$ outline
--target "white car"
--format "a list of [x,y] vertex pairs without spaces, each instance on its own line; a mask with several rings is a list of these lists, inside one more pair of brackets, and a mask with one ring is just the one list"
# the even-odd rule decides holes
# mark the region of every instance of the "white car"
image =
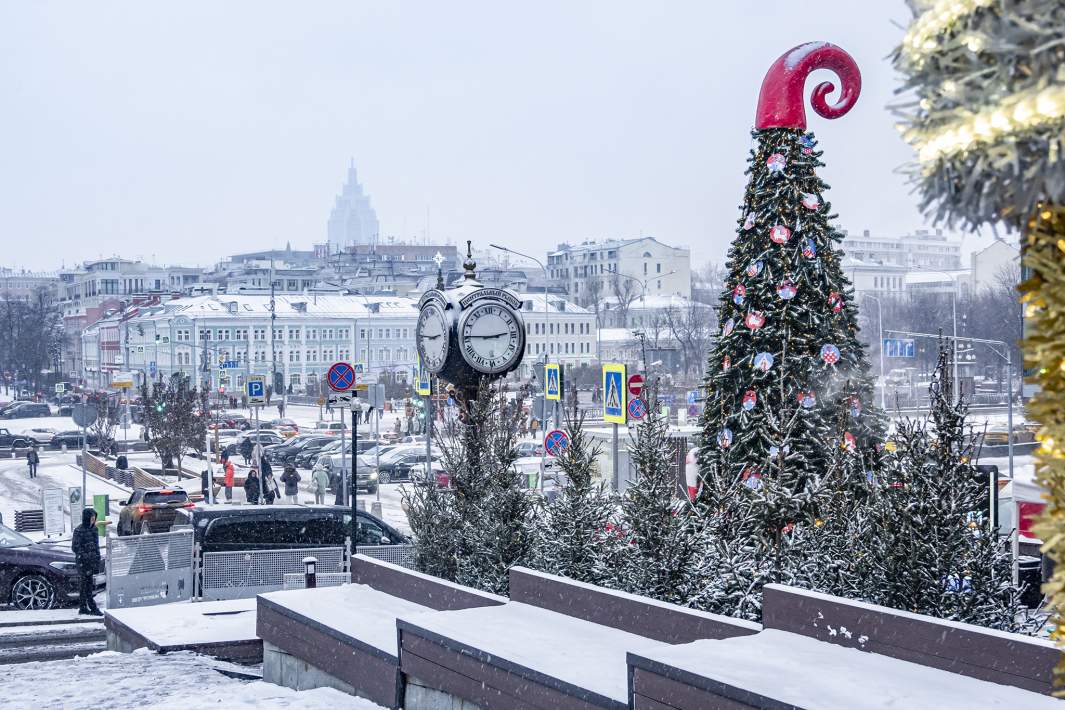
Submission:
[[38,444],[43,445],[50,444],[58,430],[47,427],[37,427],[21,431],[22,435],[30,438]]

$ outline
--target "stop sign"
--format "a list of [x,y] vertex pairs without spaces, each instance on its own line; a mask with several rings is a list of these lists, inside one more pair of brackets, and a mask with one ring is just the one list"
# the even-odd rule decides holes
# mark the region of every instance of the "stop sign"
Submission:
[[639,396],[644,386],[644,377],[640,374],[637,373],[632,375],[628,378],[627,387],[629,393],[634,396]]

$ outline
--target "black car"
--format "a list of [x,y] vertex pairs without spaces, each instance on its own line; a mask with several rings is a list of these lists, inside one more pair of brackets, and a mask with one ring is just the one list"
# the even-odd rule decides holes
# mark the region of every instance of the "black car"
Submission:
[[[178,509],[173,530],[189,525],[195,532],[195,541],[203,552],[288,549],[343,546],[350,535],[351,519],[351,508],[340,506],[271,505],[267,506],[229,506],[183,509]],[[356,545],[409,544],[408,538],[385,522],[366,512],[359,510]]]
[[[418,464],[424,464],[426,460],[426,453],[424,449],[419,448],[403,452],[398,455],[390,456],[388,462],[382,461],[377,470],[379,484],[385,484],[399,480],[410,480],[412,468]],[[437,461],[440,457],[434,454],[433,461]],[[367,463],[373,466],[374,460],[369,459]]]
[[[78,448],[82,447],[83,436],[80,430],[71,430],[57,433],[53,438],[49,446],[56,449],[60,448],[65,444],[68,449]],[[98,446],[99,442],[98,436],[92,432],[88,432],[84,437],[86,447],[93,447]]]
[[334,436],[315,436],[300,448],[294,455],[293,462],[297,468],[308,469],[312,468],[319,456],[322,449],[337,440]]
[[12,407],[5,409],[1,416],[6,419],[48,417],[52,416],[50,407],[47,403],[21,402]]
[[264,447],[264,454],[271,463],[283,463],[295,457],[308,445],[314,442],[322,441],[318,448],[335,440],[335,437],[307,434],[294,437],[280,444]]
[[[16,608],[24,610],[52,608],[58,606],[72,604],[78,600],[80,583],[73,553],[68,549],[42,543],[36,543],[22,535],[0,524],[0,603],[9,603]],[[105,586],[104,562],[102,561],[94,581],[97,591]]]

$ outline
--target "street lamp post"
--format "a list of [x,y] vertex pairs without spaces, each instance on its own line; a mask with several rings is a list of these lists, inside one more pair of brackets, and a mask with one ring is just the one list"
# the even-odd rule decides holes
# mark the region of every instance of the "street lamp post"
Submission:
[[884,368],[883,335],[882,308],[882,302],[880,298],[866,294],[865,298],[875,301],[878,306],[878,335],[879,343],[878,347],[879,353],[880,385],[880,391],[881,409],[886,411],[886,385]]
[[[529,259],[537,264],[543,272],[545,278],[543,295],[544,303],[545,331],[546,331],[543,356],[545,365],[549,362],[548,352],[551,339],[550,326],[550,311],[548,301],[548,272],[544,264],[538,259],[530,255],[492,243],[490,246],[495,249]],[[539,484],[540,491],[543,492],[546,463],[546,446],[541,453]],[[547,408],[545,391],[541,412],[541,420],[542,428],[546,431],[546,413]],[[558,427],[558,416],[556,411],[555,420],[555,426]]]

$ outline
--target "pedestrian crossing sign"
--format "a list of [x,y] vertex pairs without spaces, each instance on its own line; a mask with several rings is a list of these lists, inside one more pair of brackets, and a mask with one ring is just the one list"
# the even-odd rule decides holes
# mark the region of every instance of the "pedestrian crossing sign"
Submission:
[[431,395],[431,384],[430,373],[421,360],[420,356],[417,356],[415,390],[418,395],[423,396],[427,396]]
[[560,365],[556,363],[554,364],[546,364],[544,372],[545,386],[545,399],[551,401],[561,401],[561,380]]
[[626,368],[624,364],[606,363],[603,367],[603,414],[605,423],[626,424],[626,392],[625,388],[626,376]]

